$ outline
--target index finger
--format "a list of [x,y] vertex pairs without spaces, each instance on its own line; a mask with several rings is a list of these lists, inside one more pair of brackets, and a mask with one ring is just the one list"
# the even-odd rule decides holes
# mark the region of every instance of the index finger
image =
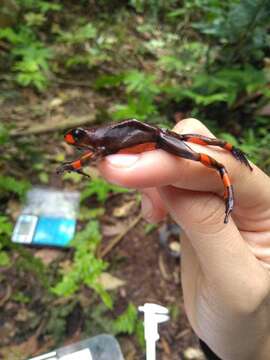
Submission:
[[[208,168],[197,162],[180,158],[162,150],[156,150],[135,155],[112,155],[107,157],[101,164],[100,168],[104,176],[110,181],[129,187],[139,188],[160,187],[166,185],[173,185],[185,189],[199,191],[213,192],[221,196],[223,193],[223,184],[219,177],[213,170]],[[245,217],[247,208],[257,208],[258,212],[269,209],[270,203],[270,188],[269,179],[260,169],[255,166],[253,172],[234,158],[231,154],[224,150],[214,147],[207,147],[196,144],[188,144],[196,152],[204,153],[211,156],[226,167],[234,187],[236,206],[241,217],[241,208],[245,208]],[[193,119],[187,119],[180,122],[173,130],[179,133],[196,133],[202,135],[213,137],[211,133],[200,121]]]

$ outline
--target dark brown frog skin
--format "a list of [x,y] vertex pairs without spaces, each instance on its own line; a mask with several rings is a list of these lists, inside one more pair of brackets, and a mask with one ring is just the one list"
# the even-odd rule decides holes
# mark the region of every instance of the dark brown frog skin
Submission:
[[85,153],[78,159],[70,162],[63,163],[57,170],[58,174],[67,171],[74,171],[89,176],[83,172],[82,168],[91,161],[100,159],[110,154],[123,153],[140,153],[146,151],[157,149],[161,149],[174,155],[187,159],[200,162],[204,165],[218,171],[223,182],[225,193],[224,197],[225,203],[225,216],[224,221],[226,224],[234,205],[233,188],[226,169],[223,165],[208,155],[196,152],[187,145],[188,142],[199,144],[205,146],[211,145],[220,147],[230,152],[234,157],[252,170],[252,168],[243,152],[226,141],[214,138],[211,138],[196,134],[178,134],[172,131],[164,129],[133,119],[129,119],[117,123],[98,127],[88,128],[75,128],[66,133],[65,140],[68,144],[72,145],[79,149],[86,149]]

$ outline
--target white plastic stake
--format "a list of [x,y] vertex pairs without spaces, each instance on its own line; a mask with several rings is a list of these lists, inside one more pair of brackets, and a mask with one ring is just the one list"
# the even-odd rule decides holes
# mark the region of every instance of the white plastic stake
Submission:
[[138,307],[139,311],[144,312],[144,333],[146,344],[146,360],[156,360],[156,342],[159,338],[158,328],[158,324],[169,320],[169,312],[167,308],[153,303],[146,303],[142,306]]

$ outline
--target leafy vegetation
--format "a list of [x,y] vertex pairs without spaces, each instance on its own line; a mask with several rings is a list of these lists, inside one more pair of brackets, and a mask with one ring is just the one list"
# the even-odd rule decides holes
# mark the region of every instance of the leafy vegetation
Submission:
[[12,229],[12,225],[5,216],[0,216],[0,266],[7,266],[10,264],[10,260],[9,256],[7,252],[3,250],[7,245],[9,241],[9,237],[11,236]]
[[104,290],[98,281],[98,279],[102,272],[107,268],[107,264],[102,260],[97,258],[95,254],[97,247],[101,240],[101,235],[99,231],[98,223],[95,221],[90,221],[83,231],[78,232],[73,241],[73,245],[75,249],[74,259],[69,271],[65,271],[62,280],[52,288],[52,291],[59,296],[68,296],[74,294],[79,288],[80,284],[84,284],[96,291],[101,297],[105,304],[110,308],[112,308],[112,300],[108,293]]
[[111,184],[101,178],[95,178],[89,182],[86,188],[82,191],[81,196],[81,201],[83,201],[87,198],[91,196],[95,195],[99,203],[104,203],[110,193],[126,193],[131,191],[127,189],[113,184]]
[[[116,335],[134,334],[143,347],[143,329],[135,305],[130,303],[118,318],[110,311],[115,311],[119,298],[114,298],[100,285],[99,278],[104,271],[111,271],[119,266],[116,259],[110,264],[99,257],[99,248],[102,242],[101,226],[104,217],[112,214],[111,207],[116,198],[126,199],[128,190],[109,184],[97,176],[88,181],[77,174],[65,174],[61,180],[64,187],[80,189],[81,195],[81,209],[78,217],[79,229],[70,250],[63,255],[64,261],[57,259],[46,265],[33,255],[37,251],[12,245],[10,239],[16,213],[32,183],[59,186],[54,174],[54,164],[65,159],[59,132],[46,129],[45,133],[32,131],[40,123],[51,124],[71,115],[77,119],[94,111],[98,122],[135,118],[165,127],[173,127],[176,121],[185,117],[198,117],[218,136],[241,148],[251,160],[270,173],[270,115],[269,28],[270,8],[269,0],[230,0],[222,3],[216,0],[171,0],[87,1],[4,0],[0,10],[0,77],[2,81],[0,88],[0,103],[3,114],[0,123],[0,144],[3,152],[0,161],[0,266],[5,270],[11,269],[19,274],[33,274],[44,290],[44,302],[56,302],[57,306],[46,310],[49,320],[42,334],[60,341],[66,336],[69,319],[75,311],[83,312],[85,332],[89,335],[97,331],[107,331]],[[25,307],[32,306],[32,294],[14,284],[11,300]],[[143,232],[150,235],[156,230],[156,225],[145,225]],[[84,305],[85,293],[91,294],[91,304]],[[115,197],[111,194],[124,194]]]

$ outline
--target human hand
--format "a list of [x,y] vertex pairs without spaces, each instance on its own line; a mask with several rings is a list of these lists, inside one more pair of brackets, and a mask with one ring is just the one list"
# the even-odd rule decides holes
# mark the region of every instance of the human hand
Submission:
[[[120,185],[139,189],[143,192],[142,208],[144,216],[151,221],[162,220],[168,211],[184,231],[185,235],[181,237],[181,249],[182,282],[186,312],[194,331],[222,359],[268,359],[270,351],[270,278],[268,269],[270,269],[270,180],[256,165],[253,172],[234,159],[228,152],[214,147],[205,147],[195,144],[189,144],[194,150],[208,154],[226,166],[234,187],[235,206],[228,224],[224,224],[223,186],[219,176],[212,170],[199,163],[173,156],[161,149],[136,155],[110,155],[100,165],[101,172],[107,180]],[[179,133],[195,133],[207,136],[213,136],[203,124],[194,119],[186,119],[177,124],[174,130]]]

